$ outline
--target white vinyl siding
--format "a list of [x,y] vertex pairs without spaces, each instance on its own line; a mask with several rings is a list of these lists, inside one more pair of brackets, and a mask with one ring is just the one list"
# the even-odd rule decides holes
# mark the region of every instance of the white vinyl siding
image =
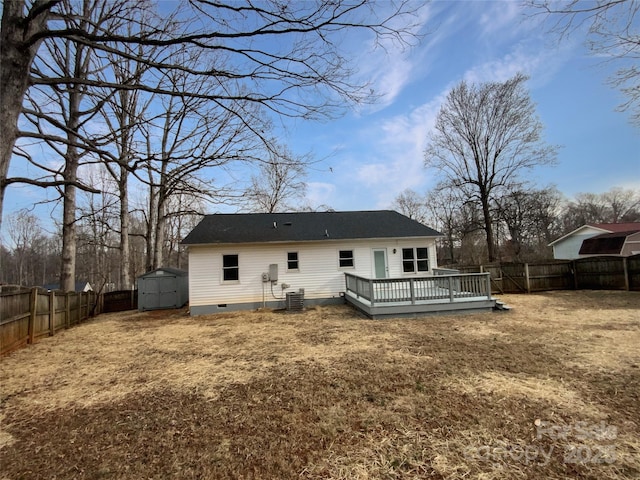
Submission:
[[[435,239],[410,239],[341,241],[259,244],[241,244],[214,246],[189,246],[189,280],[190,306],[199,306],[262,302],[264,289],[267,301],[272,301],[271,284],[262,284],[262,273],[269,272],[269,264],[278,264],[279,276],[277,285],[272,286],[276,296],[284,296],[280,285],[285,283],[291,286],[286,291],[305,290],[305,299],[337,298],[345,289],[345,269],[339,266],[339,251],[348,250],[353,252],[354,267],[346,269],[349,273],[369,278],[373,276],[373,249],[386,249],[390,277],[402,277],[402,248],[428,247],[430,272],[437,265],[435,255]],[[223,255],[238,255],[239,282],[222,282],[222,267]],[[288,252],[298,252],[298,270],[288,271]]]

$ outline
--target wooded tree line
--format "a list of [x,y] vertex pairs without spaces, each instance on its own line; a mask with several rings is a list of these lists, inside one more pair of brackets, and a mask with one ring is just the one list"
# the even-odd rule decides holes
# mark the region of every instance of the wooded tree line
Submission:
[[[545,260],[552,258],[552,251],[548,244],[552,241],[587,223],[615,223],[640,222],[640,190],[615,187],[604,193],[579,193],[573,198],[567,198],[554,185],[541,188],[524,184],[516,184],[504,194],[490,202],[490,207],[495,238],[496,262]],[[487,262],[488,256],[482,206],[478,201],[464,197],[442,184],[423,195],[411,190],[404,191],[395,200],[394,207],[404,214],[432,226],[443,234],[439,247],[439,262],[443,265],[475,265]]]
[[[495,219],[497,257],[502,261],[531,261],[551,258],[552,252],[547,245],[553,240],[587,223],[607,223],[640,222],[640,190],[615,188],[603,193],[580,193],[570,200],[554,187],[538,188],[521,186],[490,205]],[[488,253],[480,204],[459,197],[449,188],[436,188],[423,196],[409,189],[401,193],[395,200],[393,208],[440,231],[444,236],[439,242],[439,263],[443,265],[486,263]],[[60,232],[53,234],[47,232],[38,217],[26,211],[20,211],[8,216],[5,226],[6,233],[14,247],[0,249],[3,267],[1,282],[26,285],[43,285],[56,282],[60,267],[62,241]],[[122,289],[119,280],[121,250],[119,246],[120,234],[109,225],[117,224],[119,211],[106,205],[92,205],[87,201],[78,224],[78,241],[76,278],[81,281],[89,281],[96,289],[103,285],[105,290]],[[173,215],[167,225],[163,250],[164,266],[186,268],[186,255],[178,244],[184,236],[201,218],[196,214]],[[129,264],[133,278],[147,271],[148,254],[145,237],[141,234],[131,236]],[[143,211],[133,211],[129,220],[133,231],[144,232],[147,225]],[[96,200],[99,196],[91,195],[91,199]]]
[[[46,189],[47,200],[61,203],[60,234],[55,239],[61,289],[72,290],[76,276],[90,275],[86,268],[102,271],[120,288],[130,288],[136,273],[173,262],[178,234],[204,206],[233,202],[238,209],[281,209],[298,198],[309,156],[290,152],[274,121],[279,117],[312,119],[333,118],[355,104],[374,102],[377,97],[364,79],[357,79],[342,41],[354,31],[374,47],[393,41],[407,46],[417,38],[416,4],[401,0],[375,5],[371,0],[344,0],[297,2],[274,0],[254,2],[192,0],[180,2],[89,0],[10,0],[3,3],[0,96],[0,220],[5,192],[10,185],[25,184]],[[57,267],[51,264],[32,280],[37,285]],[[9,281],[10,265],[0,264],[1,281]],[[27,260],[22,259],[18,271],[26,272]],[[25,213],[17,222],[33,220]],[[94,252],[90,266],[83,261]]]

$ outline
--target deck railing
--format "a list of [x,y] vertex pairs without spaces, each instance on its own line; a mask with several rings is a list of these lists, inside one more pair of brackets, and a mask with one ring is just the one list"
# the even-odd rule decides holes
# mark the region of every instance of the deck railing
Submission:
[[345,273],[347,293],[368,301],[370,305],[395,303],[414,304],[418,302],[438,301],[442,303],[460,301],[467,299],[484,298],[491,299],[490,273],[457,274],[404,278],[372,279]]

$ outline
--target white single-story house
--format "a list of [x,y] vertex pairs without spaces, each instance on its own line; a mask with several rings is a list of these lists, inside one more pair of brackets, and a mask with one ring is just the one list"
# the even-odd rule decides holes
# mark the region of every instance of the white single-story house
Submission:
[[[591,256],[602,255],[631,256],[640,250],[640,244],[636,243],[636,233],[640,231],[640,222],[611,224],[611,223],[586,224],[548,244],[553,248],[554,259],[561,259],[572,260]],[[597,237],[597,240],[589,240]]]
[[353,211],[349,212],[322,212],[239,214],[208,214],[185,238],[181,244],[188,245],[189,267],[189,307],[192,315],[204,314],[237,309],[252,309],[262,307],[283,307],[286,293],[304,290],[304,304],[344,303],[346,273],[368,278],[407,278],[430,275],[437,266],[435,239],[442,234],[395,211]]

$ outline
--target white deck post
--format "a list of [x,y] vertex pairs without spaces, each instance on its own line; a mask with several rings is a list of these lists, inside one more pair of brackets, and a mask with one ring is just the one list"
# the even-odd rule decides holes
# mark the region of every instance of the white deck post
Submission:
[[412,278],[409,279],[410,283],[410,290],[411,304],[414,305],[415,305],[415,290],[414,279]]
[[371,307],[375,306],[374,305],[375,299],[375,293],[373,281],[374,280],[370,279],[367,281],[369,282],[370,302]]
[[487,298],[490,299],[491,299],[491,275],[488,271],[488,273],[486,273],[486,277],[487,293]]

